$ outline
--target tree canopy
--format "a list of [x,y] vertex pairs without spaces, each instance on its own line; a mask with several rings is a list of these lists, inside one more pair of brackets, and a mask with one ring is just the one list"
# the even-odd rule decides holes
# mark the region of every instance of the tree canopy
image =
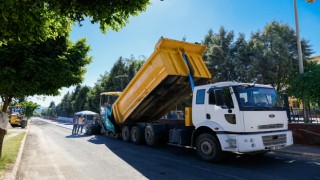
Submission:
[[[232,30],[228,32],[225,28],[221,27],[218,33],[214,33],[211,29],[205,37],[203,43],[208,47],[204,54],[204,58],[208,65],[209,70],[213,75],[213,81],[227,81],[250,82],[255,82],[265,84],[270,84],[277,88],[277,90],[282,90],[286,87],[288,79],[298,74],[298,60],[296,38],[295,32],[290,26],[273,21],[265,26],[263,30],[252,33],[250,38],[246,41],[245,35],[240,33],[239,37],[234,42],[234,34]],[[310,56],[312,52],[307,42],[303,40],[302,45],[303,57],[305,62]]]
[[310,62],[306,64],[304,74],[299,74],[296,76],[291,77],[288,84],[289,84],[288,89],[288,94],[300,99],[304,99],[307,103],[315,103],[320,104],[320,85],[319,81],[320,73],[320,64],[317,64],[313,62]]
[[104,33],[110,29],[118,31],[121,28],[127,23],[130,16],[135,16],[140,12],[146,10],[149,0],[85,0],[78,1],[62,0],[43,0],[39,1],[31,0],[5,0],[0,3],[0,45],[9,41],[18,41],[27,42],[31,41],[36,42],[41,42],[50,39],[54,39],[60,36],[65,36],[70,32],[71,26],[75,21],[81,25],[81,23],[85,18],[89,18],[92,23],[100,23],[100,28]]
[[[100,92],[115,91],[123,91],[126,86],[142,66],[145,61],[137,60],[133,57],[127,58],[120,57],[114,64],[110,71],[110,73],[106,72],[102,75],[100,77],[97,81],[94,87],[82,86],[77,86],[73,92],[69,93],[69,92],[65,95],[61,101],[61,103],[57,105],[57,114],[67,116],[72,116],[76,112],[84,110],[90,110],[95,112],[99,112],[100,96]],[[116,99],[110,99],[114,101]]]
[[2,80],[2,84],[0,87],[0,95],[4,103],[3,110],[4,112],[6,110],[6,106],[9,104],[13,97],[17,98],[25,96],[30,96],[38,94],[47,95],[58,95],[60,88],[78,84],[82,82],[84,74],[86,71],[85,66],[91,62],[91,58],[87,56],[90,49],[86,44],[86,40],[82,39],[73,44],[67,37],[62,36],[55,39],[47,39],[46,41],[39,43],[33,43],[11,42],[5,45],[0,48],[0,68],[1,66],[0,76]]
[[35,109],[39,107],[39,106],[40,105],[33,102],[29,101],[26,101],[19,103],[20,105],[25,107],[26,108],[25,113],[25,114],[28,119],[32,117],[35,110]]
[[[299,79],[298,63],[297,49],[295,32],[286,24],[282,24],[274,21],[269,23],[260,31],[253,32],[248,38],[241,32],[236,38],[233,32],[221,27],[217,33],[210,30],[204,38],[203,43],[207,48],[203,56],[210,71],[213,75],[212,82],[221,81],[253,82],[272,85],[281,91],[289,91],[288,86],[295,87],[300,83],[300,85],[308,82],[312,83],[312,89],[317,89],[314,79],[318,76],[315,64],[313,69],[307,65],[305,75],[313,79],[308,81],[306,77]],[[100,77],[94,87],[89,90],[86,95],[80,97],[86,98],[84,108],[98,112],[100,93],[106,91],[122,91],[130,81],[142,65],[143,62],[137,60],[119,57],[109,72],[107,72]],[[65,110],[60,111],[65,113],[70,112],[69,115],[75,112],[74,101],[83,86],[76,88],[74,92],[66,95],[58,106]],[[306,64],[312,52],[310,47],[307,41],[303,40],[302,43],[303,57]],[[300,98],[300,95],[296,92],[301,92],[307,88],[303,86],[295,92],[290,89],[290,94]],[[306,94],[313,94],[312,98],[315,99],[318,94],[312,91]],[[67,104],[70,108],[65,108]]]

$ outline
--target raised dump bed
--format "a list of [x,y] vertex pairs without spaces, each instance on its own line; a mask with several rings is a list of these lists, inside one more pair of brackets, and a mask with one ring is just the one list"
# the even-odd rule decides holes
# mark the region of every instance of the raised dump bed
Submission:
[[[203,61],[202,55],[205,50],[205,46],[163,38],[161,38],[155,47],[155,50],[128,85],[123,92],[112,106],[112,114],[115,121],[119,125],[124,124],[128,124],[136,122],[150,122],[159,119],[167,112],[173,108],[182,100],[187,96],[191,95],[192,91],[188,75],[191,72],[195,84],[202,84],[211,78],[211,75]],[[189,63],[190,71],[182,55],[185,54]]]

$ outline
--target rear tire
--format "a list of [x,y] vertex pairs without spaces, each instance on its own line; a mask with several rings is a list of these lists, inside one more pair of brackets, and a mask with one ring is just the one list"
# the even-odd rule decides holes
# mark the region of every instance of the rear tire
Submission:
[[122,132],[121,136],[123,141],[125,142],[129,142],[130,138],[130,130],[128,126],[125,126],[122,128]]
[[130,137],[132,143],[137,144],[141,144],[143,140],[143,130],[140,128],[136,126],[134,126],[133,128],[132,126]]
[[150,125],[148,125],[145,130],[145,134],[143,135],[145,135],[145,139],[146,143],[150,146],[155,146],[157,144],[157,140],[156,140],[154,131],[152,126]]
[[219,141],[216,136],[212,135],[214,134],[204,133],[199,136],[196,141],[196,149],[198,154],[203,160],[213,162],[218,162],[222,160],[222,152]]

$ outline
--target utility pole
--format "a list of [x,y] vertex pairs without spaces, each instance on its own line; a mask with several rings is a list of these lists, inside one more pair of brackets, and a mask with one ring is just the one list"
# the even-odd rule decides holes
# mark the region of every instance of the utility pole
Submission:
[[[296,1],[298,0],[294,0],[294,5],[295,23],[296,27],[297,43],[298,49],[299,67],[299,72],[300,74],[304,74],[304,69],[303,65],[302,52],[300,36],[300,31],[298,17],[297,3]],[[303,106],[303,114],[304,122],[309,122],[309,115],[306,110],[307,107],[304,96],[302,100]],[[309,3],[313,3],[315,1],[313,0],[305,0]]]

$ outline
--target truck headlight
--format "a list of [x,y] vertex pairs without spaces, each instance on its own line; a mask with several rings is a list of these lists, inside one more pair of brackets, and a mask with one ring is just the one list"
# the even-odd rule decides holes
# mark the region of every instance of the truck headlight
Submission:
[[226,141],[228,144],[229,148],[237,148],[237,143],[236,139],[227,139]]

